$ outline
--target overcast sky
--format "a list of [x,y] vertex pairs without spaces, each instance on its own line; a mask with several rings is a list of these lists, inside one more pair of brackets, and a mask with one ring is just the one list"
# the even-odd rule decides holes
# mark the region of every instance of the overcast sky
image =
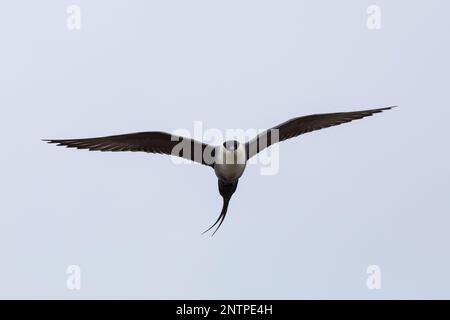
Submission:
[[[0,176],[0,298],[261,298],[286,299],[309,298],[450,298],[450,231],[450,150],[450,61],[448,1],[248,1],[173,0],[169,1],[27,1],[3,2],[0,12],[0,129],[2,138]],[[199,165],[175,165],[169,157],[142,153],[102,153],[60,148],[39,141],[43,138],[76,138],[142,131],[193,130],[194,121],[202,121],[204,129],[267,128],[297,116],[316,113],[358,110],[399,104],[397,109],[365,119],[305,135],[281,144],[279,170],[276,175],[262,176],[258,165],[248,167],[231,202],[226,220],[214,237],[200,234],[216,220],[222,204],[213,170]],[[367,268],[375,264],[381,271],[381,289],[369,291]],[[67,268],[76,265],[81,271],[81,290],[69,290]],[[375,3],[381,11],[381,29],[369,29],[367,8]],[[81,9],[81,29],[68,29],[74,22],[66,10],[73,3]]]

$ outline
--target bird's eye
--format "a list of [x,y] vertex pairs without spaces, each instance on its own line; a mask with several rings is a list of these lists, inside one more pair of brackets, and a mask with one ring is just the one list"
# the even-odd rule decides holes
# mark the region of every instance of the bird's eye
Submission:
[[233,151],[237,150],[239,146],[239,142],[235,141],[225,141],[223,144],[223,145],[225,148],[225,149]]
[[229,150],[233,151],[238,149],[239,143],[236,141],[227,141],[223,143],[223,146],[228,150]]

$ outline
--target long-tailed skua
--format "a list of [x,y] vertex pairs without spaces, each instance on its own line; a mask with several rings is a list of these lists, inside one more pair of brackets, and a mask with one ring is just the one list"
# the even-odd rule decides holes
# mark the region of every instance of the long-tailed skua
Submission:
[[48,142],[71,148],[86,149],[93,151],[110,151],[114,152],[123,151],[158,153],[178,156],[204,165],[213,168],[218,179],[219,192],[223,199],[223,205],[221,213],[213,225],[204,232],[207,232],[217,225],[212,235],[220,228],[226,215],[230,199],[236,190],[239,180],[244,172],[248,160],[264,149],[276,143],[313,131],[349,122],[376,114],[394,107],[381,108],[361,111],[317,114],[294,118],[265,131],[246,143],[241,143],[235,140],[227,141],[217,147],[193,139],[177,136],[163,132],[143,132],[83,139],[43,140]]

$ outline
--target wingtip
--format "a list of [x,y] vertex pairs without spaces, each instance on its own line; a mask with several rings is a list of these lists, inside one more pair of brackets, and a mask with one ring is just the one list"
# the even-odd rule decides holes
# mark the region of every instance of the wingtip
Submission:
[[41,139],[41,141],[49,144],[54,144],[59,142],[57,140],[47,139]]
[[372,112],[376,113],[380,113],[384,111],[390,110],[398,107],[397,104],[396,106],[392,106],[380,108],[371,110]]

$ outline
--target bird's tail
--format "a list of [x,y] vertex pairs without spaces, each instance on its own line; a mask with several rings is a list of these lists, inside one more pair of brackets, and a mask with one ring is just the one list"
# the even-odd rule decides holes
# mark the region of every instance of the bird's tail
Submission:
[[217,228],[215,230],[212,234],[212,236],[215,234],[220,227],[224,220],[226,215],[230,199],[232,198],[230,197],[223,197],[223,205],[222,210],[218,218],[215,222],[215,223],[202,233],[203,234],[211,230],[214,226],[218,224]]
[[238,180],[234,181],[230,183],[225,182],[219,179],[218,183],[219,191],[223,199],[223,205],[222,210],[218,218],[212,226],[205,231],[204,230],[203,234],[207,232],[212,229],[212,228],[218,224],[217,228],[215,230],[212,235],[213,236],[217,231],[220,227],[224,220],[226,215],[230,199],[236,190],[238,184]]

